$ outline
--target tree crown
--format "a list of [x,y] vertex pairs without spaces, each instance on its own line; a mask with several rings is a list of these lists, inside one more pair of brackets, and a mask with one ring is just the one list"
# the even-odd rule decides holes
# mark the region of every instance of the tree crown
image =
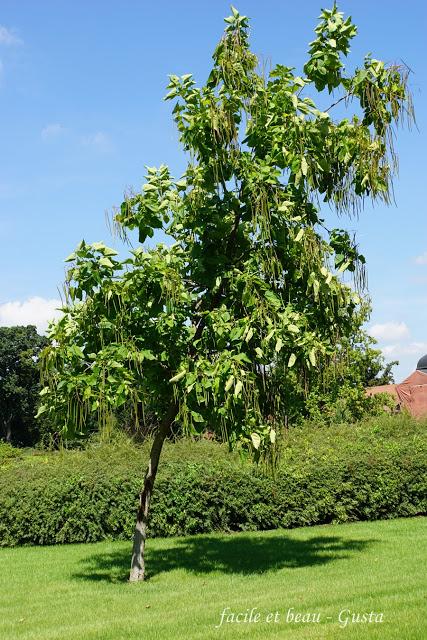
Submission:
[[[288,410],[279,389],[283,373],[293,368],[301,379],[333,355],[338,343],[358,326],[359,293],[343,282],[342,273],[354,274],[356,286],[362,284],[364,258],[345,229],[328,229],[319,212],[322,201],[346,215],[359,210],[366,198],[389,202],[392,179],[397,167],[392,141],[396,125],[413,116],[405,69],[366,57],[362,66],[349,76],[343,64],[357,28],[335,7],[322,13],[302,75],[279,63],[267,73],[260,70],[256,56],[249,49],[249,20],[232,7],[223,36],[213,54],[213,67],[205,85],[198,88],[191,74],[170,77],[166,99],[174,101],[173,115],[183,148],[190,158],[184,175],[175,181],[166,166],[148,167],[142,191],[127,195],[114,219],[125,239],[137,229],[139,244],[124,261],[103,243],[81,244],[70,257],[64,315],[51,329],[51,346],[45,351],[46,401],[41,411],[59,412],[67,429],[81,429],[86,412],[102,411],[130,402],[161,418],[173,404],[179,422],[188,430],[200,431],[207,425],[222,432],[232,444],[240,441],[259,452],[275,439],[276,427]],[[143,243],[162,228],[172,243],[147,250]],[[334,91],[339,94],[327,110],[317,109],[313,96]],[[334,119],[334,107],[339,103],[348,111],[346,117]]]

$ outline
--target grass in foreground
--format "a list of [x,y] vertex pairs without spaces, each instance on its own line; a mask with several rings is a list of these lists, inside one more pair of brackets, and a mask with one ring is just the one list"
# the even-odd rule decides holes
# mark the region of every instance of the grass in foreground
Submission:
[[[252,638],[381,638],[405,640],[427,638],[427,626],[423,597],[426,584],[424,561],[427,555],[424,517],[409,519],[228,535],[213,535],[151,540],[148,553],[149,580],[142,584],[131,585],[125,581],[128,572],[130,545],[122,542],[104,542],[96,544],[0,549],[0,639],[56,640],[199,639],[247,637]],[[261,614],[258,622],[225,622],[217,629],[226,606],[227,612]],[[383,622],[352,622],[352,615],[372,612],[383,615]],[[291,621],[291,614],[310,614],[310,619],[320,618],[319,622]]]

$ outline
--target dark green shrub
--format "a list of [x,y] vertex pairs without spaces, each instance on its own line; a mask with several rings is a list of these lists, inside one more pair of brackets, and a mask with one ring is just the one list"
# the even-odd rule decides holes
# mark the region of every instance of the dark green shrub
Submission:
[[[215,531],[251,530],[303,526],[326,523],[411,516],[426,512],[426,490],[427,450],[424,424],[404,416],[375,419],[355,426],[316,427],[312,425],[286,432],[280,465],[274,477],[227,453],[223,446],[208,441],[196,442],[183,441],[166,446],[154,495],[150,523],[150,536],[183,535]],[[54,452],[10,459],[0,467],[0,545],[47,544],[96,541],[105,538],[130,538],[133,528],[138,496],[147,457],[147,447],[137,448],[125,441],[111,445],[94,446],[85,451]]]

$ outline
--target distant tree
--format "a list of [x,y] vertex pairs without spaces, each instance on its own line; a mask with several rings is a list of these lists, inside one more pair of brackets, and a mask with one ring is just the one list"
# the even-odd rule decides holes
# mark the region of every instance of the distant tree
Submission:
[[393,368],[399,365],[399,360],[394,360],[390,362],[386,362],[382,353],[379,349],[368,347],[366,356],[367,368],[366,366],[365,386],[368,387],[390,385],[395,383]]
[[[208,427],[225,437],[232,447],[240,443],[259,456],[271,448],[290,408],[275,370],[293,371],[300,382],[325,358],[333,358],[338,343],[351,334],[361,297],[341,280],[342,273],[361,274],[364,260],[346,230],[326,228],[316,203],[322,200],[343,214],[356,211],[366,198],[388,202],[396,162],[391,148],[395,125],[411,113],[405,70],[368,57],[354,73],[346,73],[343,62],[357,28],[335,8],[323,12],[301,77],[288,67],[279,64],[267,74],[258,69],[257,57],[249,50],[249,20],[232,8],[223,37],[213,53],[213,67],[205,86],[198,88],[190,74],[170,77],[168,100],[176,100],[173,112],[188,165],[182,179],[173,180],[167,167],[148,168],[143,190],[124,199],[115,221],[125,236],[136,228],[141,245],[160,228],[169,235],[172,244],[148,250],[138,245],[123,262],[104,243],[81,244],[69,258],[68,299],[63,315],[50,334],[52,342],[44,357],[46,380],[44,410],[61,416],[65,430],[83,430],[88,412],[104,413],[129,401],[155,418],[155,433],[136,520],[130,581],[145,579],[144,553],[150,503],[163,443],[175,422],[194,434]],[[324,91],[338,93],[326,109],[317,108],[312,98]],[[336,104],[351,111],[347,117],[333,119]]]
[[399,362],[386,363],[381,351],[375,348],[376,341],[360,327],[346,344],[343,343],[329,363],[325,363],[325,369],[320,376],[312,380],[308,386],[309,392],[301,398],[302,414],[310,420],[323,420],[327,422],[354,422],[370,415],[377,415],[383,411],[387,403],[382,396],[368,396],[365,389],[371,386],[391,384],[394,382],[392,369]]
[[369,318],[371,311],[369,303],[365,301],[353,318],[353,330],[349,336],[344,337],[342,344],[337,343],[337,348],[330,363],[334,368],[334,375],[339,383],[346,381],[359,386],[363,390],[370,386],[393,384],[394,380],[392,368],[400,363],[396,360],[387,364],[380,349],[376,348],[377,340],[369,335],[364,326]]
[[288,407],[285,421],[287,425],[297,424],[309,420],[317,423],[346,422],[352,423],[364,417],[382,412],[384,403],[378,396],[370,397],[366,394],[366,387],[381,384],[393,383],[392,369],[396,362],[386,363],[381,351],[375,348],[376,340],[367,333],[364,326],[370,314],[369,302],[365,301],[353,315],[351,321],[352,326],[348,333],[336,337],[333,353],[318,354],[316,366],[308,368],[302,376],[295,368],[290,369],[279,361],[275,367],[270,369],[268,375],[275,380],[274,385],[280,389],[284,405]]
[[38,439],[38,425],[34,417],[39,403],[40,382],[39,359],[41,350],[48,344],[47,339],[37,333],[36,326],[28,326],[0,327],[0,422],[1,436],[7,441],[17,445],[28,445],[36,443]]

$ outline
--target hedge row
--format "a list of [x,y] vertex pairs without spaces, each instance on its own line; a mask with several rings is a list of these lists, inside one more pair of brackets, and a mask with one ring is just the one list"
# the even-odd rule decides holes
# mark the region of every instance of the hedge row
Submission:
[[[288,433],[280,466],[274,478],[226,453],[221,445],[208,442],[171,444],[167,447],[153,497],[150,527],[152,536],[174,536],[216,531],[257,530],[359,520],[369,520],[426,514],[426,487],[427,453],[424,424],[390,418],[378,425],[372,422],[356,427],[347,426],[317,429],[311,427]],[[129,538],[132,533],[137,503],[147,452],[127,444],[94,447],[88,451],[26,456],[0,463],[0,545],[47,544],[97,541],[106,538]]]

